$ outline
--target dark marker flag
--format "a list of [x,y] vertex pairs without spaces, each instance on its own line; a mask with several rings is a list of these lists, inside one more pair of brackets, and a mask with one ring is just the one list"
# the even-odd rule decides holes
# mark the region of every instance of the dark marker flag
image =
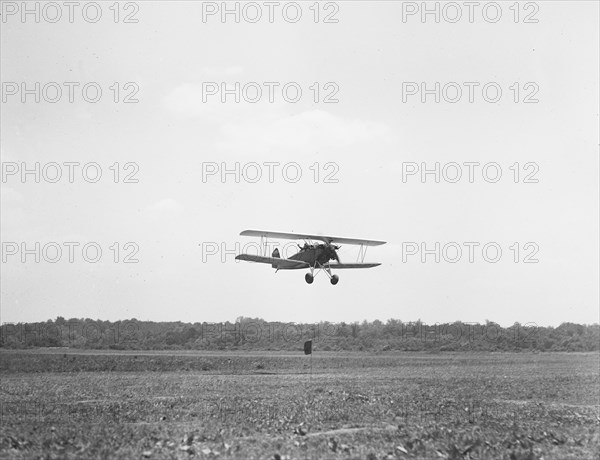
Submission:
[[311,340],[304,342],[304,351],[305,355],[313,354],[312,353],[312,340]]

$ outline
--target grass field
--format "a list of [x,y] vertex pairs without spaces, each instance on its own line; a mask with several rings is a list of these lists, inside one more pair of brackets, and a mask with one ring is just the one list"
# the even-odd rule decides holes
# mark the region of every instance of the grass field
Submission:
[[473,459],[477,458],[536,459],[600,459],[599,374],[597,354],[526,353],[361,354],[321,353],[314,355],[312,377],[307,356],[287,353],[113,352],[60,350],[10,351],[1,351],[1,420],[0,451],[2,458],[136,458],[345,459]]

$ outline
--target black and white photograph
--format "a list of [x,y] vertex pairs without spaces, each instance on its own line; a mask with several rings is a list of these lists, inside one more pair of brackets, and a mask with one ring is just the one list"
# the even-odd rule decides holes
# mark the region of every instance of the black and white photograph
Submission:
[[1,158],[0,459],[412,460],[417,459],[600,460],[600,2],[596,0],[478,1],[320,0],[278,1],[123,0],[67,1],[0,0],[0,154]]

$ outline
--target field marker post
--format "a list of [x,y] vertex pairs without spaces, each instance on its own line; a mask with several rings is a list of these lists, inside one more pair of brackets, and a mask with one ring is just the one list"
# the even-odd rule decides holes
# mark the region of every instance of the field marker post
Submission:
[[309,340],[304,343],[304,351],[305,355],[310,355],[310,378],[312,381],[312,340]]

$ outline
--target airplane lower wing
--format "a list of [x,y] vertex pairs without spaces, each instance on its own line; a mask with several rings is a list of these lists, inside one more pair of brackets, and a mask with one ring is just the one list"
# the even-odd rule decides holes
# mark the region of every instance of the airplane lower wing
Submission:
[[330,264],[326,267],[330,268],[331,270],[344,269],[351,269],[370,268],[375,267],[381,265],[380,263],[337,263],[335,264]]
[[245,254],[241,254],[235,257],[238,260],[242,260],[252,262],[263,263],[271,265],[278,269],[300,269],[309,268],[309,264],[305,262],[295,260],[278,258],[266,257],[259,256],[255,255]]

